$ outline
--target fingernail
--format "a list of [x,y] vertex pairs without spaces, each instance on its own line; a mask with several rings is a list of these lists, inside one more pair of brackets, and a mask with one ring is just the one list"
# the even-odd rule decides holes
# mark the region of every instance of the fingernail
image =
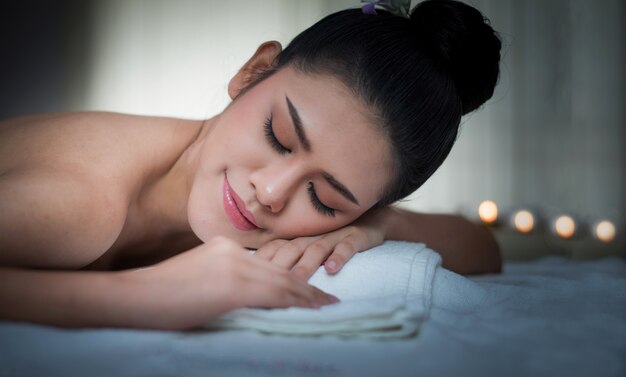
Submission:
[[335,270],[337,265],[335,261],[331,260],[326,262],[325,265],[329,270],[333,271]]
[[330,303],[333,304],[335,304],[341,302],[336,296],[328,294],[328,298]]

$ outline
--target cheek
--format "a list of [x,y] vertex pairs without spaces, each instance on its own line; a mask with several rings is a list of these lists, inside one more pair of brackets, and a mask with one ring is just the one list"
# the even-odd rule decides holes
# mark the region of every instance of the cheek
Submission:
[[316,213],[314,209],[309,209],[305,203],[301,206],[297,206],[301,209],[290,208],[290,213],[282,217],[274,230],[277,238],[283,238],[287,239],[299,237],[320,235],[341,228],[350,224],[355,218],[342,215],[333,218],[324,216]]
[[227,169],[238,168],[251,168],[263,156],[261,146],[257,135],[251,133],[249,128],[233,126],[229,124],[219,124],[220,128],[216,128],[214,133],[206,141],[205,147],[201,155],[201,160],[199,174],[210,174]]
[[222,129],[215,130],[220,132],[218,132],[212,144],[216,146],[213,150],[209,152],[211,158],[225,159],[227,163],[239,166],[246,166],[251,167],[259,163],[262,159],[266,157],[269,151],[264,136],[262,124],[257,124],[250,120],[242,120],[244,121],[232,124],[221,124]]
[[193,232],[202,240],[206,242],[210,236],[208,231],[211,229],[210,225],[210,215],[215,209],[211,207],[212,199],[211,190],[208,190],[208,185],[203,184],[203,182],[197,180],[192,187],[187,205],[187,212],[188,220]]

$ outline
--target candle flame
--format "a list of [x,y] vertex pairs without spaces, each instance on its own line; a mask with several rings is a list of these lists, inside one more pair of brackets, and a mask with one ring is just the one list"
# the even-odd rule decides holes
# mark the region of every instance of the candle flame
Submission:
[[517,231],[524,234],[529,233],[533,230],[535,222],[533,214],[526,210],[519,210],[514,216],[514,225]]
[[496,203],[490,200],[484,200],[479,206],[478,213],[479,211],[479,216],[482,221],[487,224],[493,224],[497,220],[498,214],[498,209]]
[[558,236],[565,239],[571,238],[574,234],[576,229],[576,225],[574,221],[571,217],[566,215],[562,215],[556,219],[555,224],[555,230]]
[[614,224],[609,221],[605,220],[597,224],[595,228],[595,234],[598,239],[603,242],[609,243],[609,242],[613,241],[616,235],[616,230]]

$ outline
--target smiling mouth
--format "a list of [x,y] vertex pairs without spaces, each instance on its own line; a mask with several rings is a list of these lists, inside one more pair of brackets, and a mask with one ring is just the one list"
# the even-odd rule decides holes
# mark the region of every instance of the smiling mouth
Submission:
[[226,174],[225,173],[223,184],[223,205],[227,216],[234,227],[243,231],[250,231],[258,229],[254,221],[253,215],[246,210],[245,206],[234,190],[231,187],[228,182]]

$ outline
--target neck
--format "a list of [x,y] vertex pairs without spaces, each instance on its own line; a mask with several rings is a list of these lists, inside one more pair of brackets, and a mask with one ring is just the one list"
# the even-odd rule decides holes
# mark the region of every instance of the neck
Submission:
[[182,138],[181,143],[176,146],[179,151],[172,164],[160,171],[155,173],[153,178],[147,178],[137,201],[137,209],[144,223],[161,235],[176,233],[192,233],[187,216],[187,204],[199,161],[201,149],[207,135],[217,116],[203,121],[199,121],[197,126]]

